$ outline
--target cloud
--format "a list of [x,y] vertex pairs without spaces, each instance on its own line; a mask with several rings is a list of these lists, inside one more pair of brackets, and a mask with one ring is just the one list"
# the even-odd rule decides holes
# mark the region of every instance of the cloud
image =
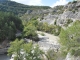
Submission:
[[16,1],[16,2],[28,5],[43,5],[42,2],[42,0],[13,0],[11,1]]
[[68,1],[66,0],[57,0],[59,1],[55,1],[57,2],[55,3],[50,7],[53,7],[59,5],[64,5],[68,3]]

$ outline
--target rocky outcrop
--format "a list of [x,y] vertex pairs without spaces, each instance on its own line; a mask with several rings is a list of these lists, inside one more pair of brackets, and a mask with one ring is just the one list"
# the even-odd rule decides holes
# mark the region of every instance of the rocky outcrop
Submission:
[[0,54],[4,54],[8,52],[7,51],[10,45],[8,40],[4,40],[2,43],[1,45],[0,43]]
[[58,17],[58,15],[54,15],[48,14],[49,15],[45,16],[43,20],[40,21],[43,22],[47,22],[49,24],[54,24],[55,21]]
[[62,7],[61,6],[57,6],[52,9],[50,9],[50,12],[46,15],[44,15],[42,20],[39,21],[43,22],[47,22],[49,24],[54,24],[55,20],[56,20],[57,25],[62,26],[66,24],[66,23],[69,19],[73,20],[73,22],[77,20],[80,20],[80,1],[77,2],[76,0],[75,2],[71,2],[66,5]]
[[0,49],[0,54],[4,54],[7,53],[8,48],[2,48],[4,49]]
[[71,53],[68,53],[65,59],[66,60],[80,60],[80,56],[76,57],[69,54]]
[[29,10],[20,18],[23,20],[29,20],[35,18],[40,18],[40,20],[44,18],[43,17],[49,13],[50,11],[50,9],[44,10],[46,9],[38,9],[40,10],[36,9],[34,10]]

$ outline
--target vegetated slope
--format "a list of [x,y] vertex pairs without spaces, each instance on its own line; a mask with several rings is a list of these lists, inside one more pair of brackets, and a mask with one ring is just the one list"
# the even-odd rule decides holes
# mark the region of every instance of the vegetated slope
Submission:
[[27,10],[31,10],[40,9],[47,9],[51,7],[47,6],[30,6],[18,3],[13,1],[5,0],[1,1],[3,0],[0,0],[0,11],[11,12],[15,13],[16,14],[22,14],[26,13]]
[[66,5],[62,6],[57,6],[53,8],[45,10],[49,13],[46,13],[44,12],[42,17],[40,17],[37,19],[41,22],[47,22],[49,24],[55,24],[56,22],[56,25],[63,26],[67,26],[71,23],[77,20],[80,20],[80,1],[72,1],[74,2],[70,2]]
[[22,31],[23,29],[22,21],[17,17],[15,15],[8,13],[0,12],[0,42],[6,40],[14,40],[16,36],[17,31]]

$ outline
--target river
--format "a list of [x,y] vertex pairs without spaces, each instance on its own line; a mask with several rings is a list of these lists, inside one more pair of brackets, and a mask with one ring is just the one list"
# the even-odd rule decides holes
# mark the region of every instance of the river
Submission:
[[3,55],[0,55],[0,60],[9,60],[11,58],[9,57],[5,54],[1,54]]

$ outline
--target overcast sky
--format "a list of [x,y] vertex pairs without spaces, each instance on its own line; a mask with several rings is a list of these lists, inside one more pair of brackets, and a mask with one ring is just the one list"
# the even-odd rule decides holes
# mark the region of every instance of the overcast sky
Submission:
[[11,1],[16,1],[16,2],[28,5],[37,5],[41,6],[39,5],[49,6],[53,7],[59,5],[64,5],[68,3],[69,1],[73,1],[71,0],[13,0]]

